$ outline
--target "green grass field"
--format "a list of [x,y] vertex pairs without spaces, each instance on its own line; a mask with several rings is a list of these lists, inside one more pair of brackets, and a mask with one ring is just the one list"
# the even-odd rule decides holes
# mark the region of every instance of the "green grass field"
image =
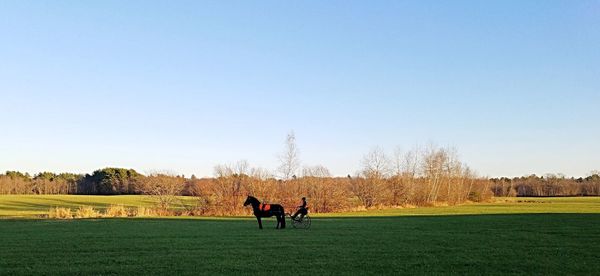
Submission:
[[75,208],[79,203],[100,208],[113,204],[132,206],[151,203],[150,199],[132,196],[114,197],[46,196],[0,196],[0,248],[0,275],[27,274],[228,274],[309,274],[570,274],[597,275],[600,270],[600,198],[522,198],[500,199],[493,203],[446,207],[383,210],[315,216],[310,230],[288,229],[277,231],[274,220],[266,220],[264,231],[259,231],[253,218],[144,218],[60,220],[33,219],[35,215],[45,213],[50,206],[67,206]]

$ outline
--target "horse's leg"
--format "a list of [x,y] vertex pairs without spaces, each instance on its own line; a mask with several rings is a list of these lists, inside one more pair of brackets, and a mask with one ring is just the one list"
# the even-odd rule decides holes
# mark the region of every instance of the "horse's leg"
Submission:
[[282,208],[281,206],[281,212],[280,214],[282,222],[282,227],[280,228],[284,229],[286,226],[286,216],[284,210],[283,206]]
[[285,227],[285,223],[284,219],[286,219],[282,216],[280,215],[278,216],[280,223],[280,229],[286,228]]
[[271,213],[274,215],[275,215],[277,221],[276,228],[277,229],[279,229],[280,225],[280,220],[279,215],[275,214],[273,214],[273,212]]
[[257,218],[257,220],[259,225],[259,229],[263,229],[261,219],[258,215]]
[[277,216],[277,217],[279,228],[279,229],[283,229],[284,227],[284,222],[282,217],[279,213]]

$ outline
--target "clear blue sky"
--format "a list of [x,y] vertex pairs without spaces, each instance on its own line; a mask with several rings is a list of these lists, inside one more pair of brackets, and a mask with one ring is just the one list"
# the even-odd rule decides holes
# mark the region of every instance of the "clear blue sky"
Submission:
[[352,174],[359,168],[361,156],[376,145],[392,151],[397,145],[405,149],[430,142],[457,147],[463,161],[485,176],[561,173],[578,177],[600,167],[600,1],[21,1],[0,1],[0,170],[89,172],[107,166],[129,167],[144,172],[159,170],[210,177],[216,164],[245,159],[254,165],[274,169],[287,131],[295,130],[303,164],[324,164],[336,175]]

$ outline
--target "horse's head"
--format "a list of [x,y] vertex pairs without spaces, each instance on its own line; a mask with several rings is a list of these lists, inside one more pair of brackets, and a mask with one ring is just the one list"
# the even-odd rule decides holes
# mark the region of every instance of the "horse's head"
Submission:
[[249,206],[247,205],[252,204],[252,202],[257,201],[257,199],[249,195],[248,196],[246,200],[243,205],[244,206]]

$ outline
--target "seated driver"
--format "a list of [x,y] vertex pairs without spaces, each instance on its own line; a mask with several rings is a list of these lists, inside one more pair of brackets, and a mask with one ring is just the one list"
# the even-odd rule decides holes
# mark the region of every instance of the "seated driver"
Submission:
[[306,199],[305,197],[302,197],[302,201],[300,206],[298,206],[299,210],[292,216],[292,218],[294,221],[299,214],[300,216],[300,220],[299,218],[300,222],[307,213],[307,208],[308,210]]

